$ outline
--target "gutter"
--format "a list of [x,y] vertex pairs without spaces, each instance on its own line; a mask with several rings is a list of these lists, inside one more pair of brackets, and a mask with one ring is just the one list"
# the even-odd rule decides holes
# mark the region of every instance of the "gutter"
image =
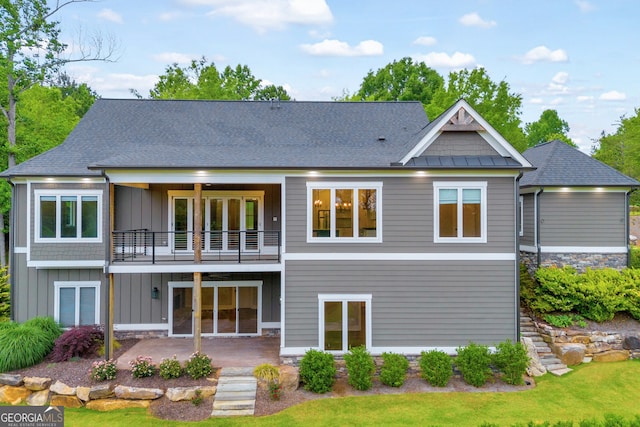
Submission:
[[535,213],[536,217],[535,224],[536,228],[535,232],[535,236],[536,242],[535,240],[536,252],[536,264],[537,264],[536,268],[540,268],[541,262],[541,249],[540,236],[541,238],[540,226],[541,222],[540,217],[540,196],[544,191],[544,187],[540,187],[540,189],[536,192],[534,197],[535,201]]

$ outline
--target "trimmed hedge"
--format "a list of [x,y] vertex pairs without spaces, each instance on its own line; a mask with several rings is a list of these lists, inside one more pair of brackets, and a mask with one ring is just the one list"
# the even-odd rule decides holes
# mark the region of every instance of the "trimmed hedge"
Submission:
[[601,269],[587,269],[583,274],[578,274],[574,268],[568,266],[563,268],[551,267],[539,268],[534,276],[537,282],[528,280],[525,274],[521,281],[521,296],[524,301],[534,312],[542,314],[551,313],[564,313],[573,312],[593,321],[600,322],[611,320],[619,312],[627,312],[640,321],[640,269],[625,269],[621,271],[609,268]]

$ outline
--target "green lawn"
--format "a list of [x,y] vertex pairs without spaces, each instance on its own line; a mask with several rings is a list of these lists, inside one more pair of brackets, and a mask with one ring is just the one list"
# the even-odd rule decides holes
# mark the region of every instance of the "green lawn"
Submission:
[[340,426],[355,425],[478,426],[486,422],[501,426],[511,426],[518,423],[525,425],[531,421],[535,422],[573,420],[578,427],[578,421],[586,419],[603,421],[605,414],[615,414],[630,420],[640,416],[640,360],[615,363],[594,363],[581,366],[563,377],[546,376],[538,378],[536,387],[522,392],[496,393],[431,393],[326,399],[319,399],[294,407],[269,417],[233,419],[212,419],[197,423],[183,423],[163,421],[151,417],[143,410],[125,410],[102,413],[81,409],[65,409],[65,426],[133,426],[137,427],[154,426],[241,426],[245,425],[276,426],[302,425],[307,426]]

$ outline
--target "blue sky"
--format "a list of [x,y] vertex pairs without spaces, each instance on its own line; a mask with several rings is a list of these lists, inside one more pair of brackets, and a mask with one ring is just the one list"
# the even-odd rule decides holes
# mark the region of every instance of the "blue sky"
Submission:
[[640,30],[638,23],[640,4],[637,0],[461,0],[457,1],[403,0],[103,0],[66,6],[57,16],[71,50],[79,33],[89,37],[96,32],[115,37],[119,44],[117,63],[80,63],[68,65],[67,71],[79,81],[86,82],[103,97],[116,98],[132,97],[128,89],[133,88],[145,96],[169,64],[176,62],[182,65],[204,56],[221,70],[228,65],[247,64],[254,75],[266,82],[281,85],[297,100],[330,100],[346,91],[354,93],[367,73],[406,56],[424,62],[444,76],[463,68],[485,67],[493,81],[507,80],[512,91],[523,95],[522,119],[525,123],[537,120],[544,109],[553,108],[570,124],[570,136],[586,153],[602,131],[613,132],[622,115],[632,116],[640,105]]

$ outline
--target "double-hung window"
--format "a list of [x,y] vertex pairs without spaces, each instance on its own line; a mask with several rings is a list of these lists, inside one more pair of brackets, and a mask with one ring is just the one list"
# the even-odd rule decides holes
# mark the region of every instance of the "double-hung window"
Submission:
[[101,242],[101,218],[102,192],[98,190],[61,191],[55,190],[37,190],[35,194],[36,223],[35,228],[35,241],[43,242],[54,241],[61,242],[76,241]]
[[466,242],[487,243],[487,182],[434,182],[434,242]]
[[67,327],[100,324],[99,308],[100,282],[62,282],[56,281],[54,284],[55,291],[54,302],[54,319],[60,323],[63,327]]
[[329,241],[342,242],[382,242],[381,217],[381,210],[382,182],[307,182],[307,241],[312,242],[325,242]]

